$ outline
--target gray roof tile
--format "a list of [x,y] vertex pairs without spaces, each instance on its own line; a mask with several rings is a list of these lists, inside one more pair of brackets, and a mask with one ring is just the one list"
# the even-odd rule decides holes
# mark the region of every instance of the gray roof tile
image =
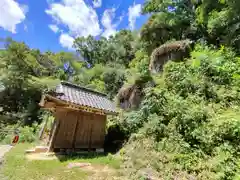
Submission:
[[116,109],[114,103],[107,98],[107,95],[96,91],[79,86],[66,82],[61,82],[56,88],[56,93],[60,93],[62,95],[57,95],[56,97],[61,100],[83,106],[95,108],[111,112],[116,112]]

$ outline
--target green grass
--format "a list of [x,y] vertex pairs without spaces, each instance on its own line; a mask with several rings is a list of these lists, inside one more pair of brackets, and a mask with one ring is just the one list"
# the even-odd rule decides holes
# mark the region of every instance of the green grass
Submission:
[[86,162],[97,165],[107,165],[115,169],[120,167],[120,162],[111,155],[105,156],[97,156],[92,154],[87,156],[78,157],[74,156],[70,157],[65,157],[60,159],[54,160],[33,160],[31,161],[26,159],[25,156],[24,151],[32,145],[28,144],[19,144],[13,148],[10,152],[6,154],[5,159],[2,170],[1,170],[4,175],[10,180],[70,180],[68,179],[74,180],[85,179],[92,174],[85,172],[79,168],[68,169],[66,166],[71,162]]

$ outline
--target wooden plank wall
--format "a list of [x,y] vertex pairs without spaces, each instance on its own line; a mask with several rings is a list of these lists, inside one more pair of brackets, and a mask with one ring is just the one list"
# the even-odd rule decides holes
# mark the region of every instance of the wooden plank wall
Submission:
[[91,129],[91,115],[87,113],[82,113],[84,112],[80,113],[79,112],[79,116],[78,121],[79,121],[76,133],[76,137],[77,137],[75,141],[75,148],[89,148],[90,135]]
[[104,143],[105,134],[106,120],[106,116],[104,115],[100,115],[91,113],[76,111],[62,111],[59,116],[58,114],[60,124],[59,127],[54,144],[54,148],[102,148]]
[[59,126],[58,133],[56,139],[54,143],[54,148],[72,148],[73,141],[74,137],[74,130],[78,120],[78,115],[76,112],[72,111],[64,111],[63,110],[62,115],[59,119],[60,124]]
[[103,146],[104,141],[105,137],[106,129],[106,116],[94,114],[92,120],[93,118],[92,123],[92,133],[91,146],[94,146],[94,148],[102,148]]

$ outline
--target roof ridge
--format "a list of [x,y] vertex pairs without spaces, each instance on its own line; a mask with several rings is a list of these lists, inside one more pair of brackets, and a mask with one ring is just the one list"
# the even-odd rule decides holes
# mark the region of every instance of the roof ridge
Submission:
[[98,91],[88,88],[77,85],[70,82],[65,81],[61,81],[61,84],[64,85],[70,86],[78,89],[82,89],[82,90],[97,94],[103,96],[107,97],[107,94],[102,93]]

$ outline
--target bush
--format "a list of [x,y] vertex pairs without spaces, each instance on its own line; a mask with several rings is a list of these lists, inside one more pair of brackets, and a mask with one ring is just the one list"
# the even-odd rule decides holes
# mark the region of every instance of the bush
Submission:
[[224,101],[223,105],[230,106],[229,102],[234,103],[239,103],[239,84],[235,84],[239,79],[240,68],[238,59],[233,52],[227,49],[225,50],[219,50],[217,51],[209,48],[197,47],[197,49],[192,52],[192,57],[186,62],[180,62],[178,63],[174,62],[170,62],[165,65],[164,72],[164,78],[167,89],[186,98],[190,94],[196,94],[200,96],[204,97],[205,100],[217,103]]
[[105,137],[104,148],[106,152],[110,152],[115,153],[120,149],[121,149],[123,145],[128,138],[128,135],[121,123],[120,124],[119,120],[114,118],[115,119],[111,119],[108,123],[107,133]]
[[224,144],[228,145],[232,147],[234,151],[236,151],[240,150],[239,148],[240,134],[240,116],[239,112],[234,112],[236,111],[228,110],[230,111],[225,111],[220,114],[216,115],[212,118],[208,120],[210,121],[205,123],[193,132],[194,136],[198,138],[201,142],[201,146],[204,151],[208,153],[213,153],[215,147],[218,147]]
[[157,86],[153,87],[145,88],[145,96],[140,107],[137,111],[128,112],[123,116],[122,125],[131,137],[127,145],[120,151],[126,165],[134,170],[124,173],[128,173],[129,177],[138,179],[142,177],[139,173],[145,169],[150,168],[158,178],[167,179],[184,178],[188,179],[193,177],[197,179],[237,179],[239,174],[240,150],[239,146],[240,136],[240,116],[239,112],[240,92],[239,80],[240,74],[239,58],[230,50],[223,48],[219,50],[215,50],[208,47],[203,47],[197,46],[190,59],[185,62],[169,62],[165,65],[163,75],[154,78]]
[[36,141],[38,137],[38,132],[40,131],[36,130],[36,127],[32,127],[26,126],[25,127],[21,127],[20,130],[19,142],[27,142],[31,143]]
[[2,131],[3,132],[4,132],[2,140],[1,138],[1,143],[4,144],[10,144],[12,142],[14,135],[14,129],[18,129],[19,131],[19,143],[28,142],[28,143],[32,143],[36,141],[38,137],[39,131],[39,126],[37,124],[33,124],[30,128],[30,126],[19,127],[18,125],[10,126],[5,127]]

